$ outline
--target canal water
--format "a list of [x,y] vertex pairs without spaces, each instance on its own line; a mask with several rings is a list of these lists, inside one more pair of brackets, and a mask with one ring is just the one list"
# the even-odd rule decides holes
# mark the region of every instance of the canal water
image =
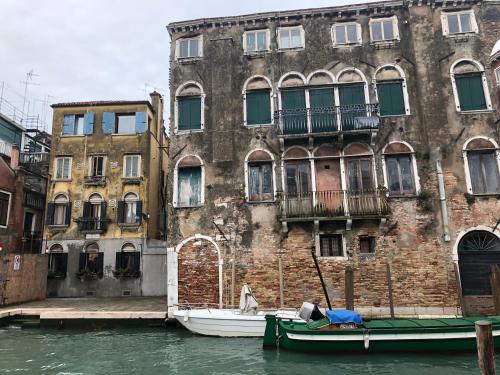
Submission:
[[478,370],[475,353],[450,355],[320,355],[263,350],[260,339],[230,339],[195,336],[180,328],[154,329],[118,329],[97,331],[42,329],[21,329],[12,325],[0,329],[0,374],[58,374],[62,375],[79,374],[185,374],[189,375],[226,374],[294,374],[309,375],[332,374],[433,374],[443,375],[477,374]]

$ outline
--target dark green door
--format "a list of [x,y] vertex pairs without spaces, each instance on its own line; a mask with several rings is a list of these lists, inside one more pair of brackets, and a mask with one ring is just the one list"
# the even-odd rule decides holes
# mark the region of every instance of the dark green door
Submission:
[[313,133],[337,131],[336,114],[334,105],[334,92],[333,88],[314,88],[316,89],[309,89],[311,113],[312,131]]
[[353,84],[351,85],[341,85],[339,88],[339,93],[340,105],[344,108],[341,108],[342,130],[355,130],[359,127],[357,118],[366,116],[364,84]]
[[281,92],[282,110],[283,130],[284,134],[303,134],[308,132],[307,125],[307,121],[305,97],[305,89],[288,89]]

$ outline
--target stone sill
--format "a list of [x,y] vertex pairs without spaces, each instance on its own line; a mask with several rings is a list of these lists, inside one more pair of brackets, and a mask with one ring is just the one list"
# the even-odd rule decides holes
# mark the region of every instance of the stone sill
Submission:
[[244,56],[249,59],[254,59],[265,58],[266,56],[267,55],[271,53],[271,51],[269,50],[266,50],[262,51],[246,52],[245,51]]
[[362,44],[360,43],[347,43],[345,44],[341,44],[333,45],[333,48],[338,49],[346,49],[356,47],[362,47]]
[[175,135],[190,135],[192,133],[203,133],[204,129],[202,128],[203,129],[186,130],[175,130]]
[[182,64],[194,64],[197,62],[202,60],[202,57],[188,57],[186,58],[177,58],[176,61],[177,63]]
[[47,228],[52,231],[64,231],[69,228],[69,225],[47,225]]
[[280,48],[276,51],[279,53],[294,52],[304,51],[305,49],[305,47],[296,47],[292,48]]
[[479,114],[486,114],[493,113],[493,110],[491,109],[479,109],[481,110],[476,110],[462,111],[458,110],[457,112],[460,114],[472,114],[470,115]]
[[122,183],[124,184],[135,185],[139,185],[143,179],[142,177],[130,178],[123,177],[122,179]]
[[140,228],[142,224],[135,224],[117,223],[118,227],[123,231],[136,231]]

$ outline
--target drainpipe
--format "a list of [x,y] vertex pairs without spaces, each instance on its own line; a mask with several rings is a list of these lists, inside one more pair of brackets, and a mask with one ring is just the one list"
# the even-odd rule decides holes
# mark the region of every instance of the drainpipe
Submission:
[[436,167],[438,180],[439,194],[440,201],[441,207],[442,221],[443,225],[444,239],[445,242],[449,242],[451,240],[450,236],[448,216],[448,212],[446,202],[446,198],[444,184],[444,180],[442,168],[440,158],[436,162]]

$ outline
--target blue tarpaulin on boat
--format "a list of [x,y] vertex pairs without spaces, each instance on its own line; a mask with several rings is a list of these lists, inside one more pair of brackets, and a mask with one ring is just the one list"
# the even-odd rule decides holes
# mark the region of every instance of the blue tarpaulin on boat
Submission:
[[339,310],[326,310],[326,314],[331,324],[348,323],[353,323],[359,325],[363,324],[362,318],[359,313],[349,310],[341,309]]

